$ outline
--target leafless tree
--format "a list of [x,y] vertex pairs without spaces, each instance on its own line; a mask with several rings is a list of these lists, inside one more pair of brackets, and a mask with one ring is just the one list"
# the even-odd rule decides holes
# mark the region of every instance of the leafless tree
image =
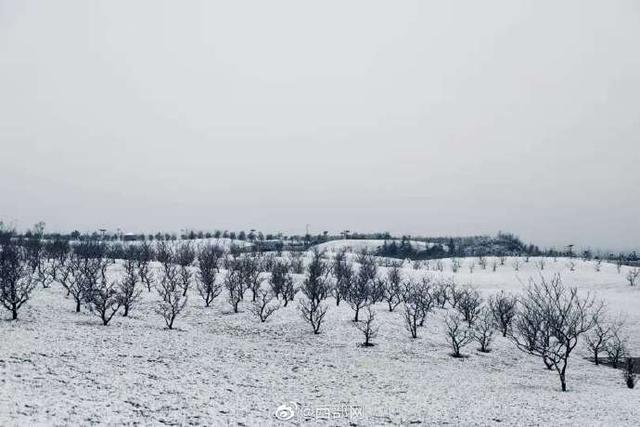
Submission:
[[158,242],[156,248],[156,257],[157,261],[163,264],[163,268],[166,270],[168,264],[176,263],[175,259],[176,257],[175,252],[171,246],[168,242],[163,240]]
[[471,260],[468,266],[469,272],[472,274],[474,272],[475,266],[476,266],[475,261]]
[[151,271],[150,264],[153,259],[154,255],[153,247],[149,243],[144,241],[136,252],[137,258],[137,262],[138,274],[142,283],[146,286],[148,291],[151,292],[154,281],[153,272]]
[[250,311],[259,318],[262,323],[266,322],[269,317],[279,309],[281,308],[280,303],[272,304],[274,297],[272,293],[266,290],[259,290],[258,295],[256,299],[251,306]]
[[546,262],[545,258],[541,257],[537,259],[535,264],[537,268],[541,271],[545,270]]
[[486,257],[484,256],[479,256],[478,259],[478,265],[483,269],[481,270],[486,270],[488,262]]
[[608,356],[608,359],[612,366],[612,367],[617,369],[619,365],[621,360],[626,356],[627,352],[626,338],[622,337],[619,331],[615,331],[611,336],[605,346],[605,350]]
[[108,280],[105,274],[101,274],[99,280],[87,292],[85,298],[90,311],[100,317],[104,326],[108,325],[110,321],[122,305],[122,295],[119,294],[116,283]]
[[440,272],[444,271],[444,265],[442,261],[441,260],[437,260],[435,264],[435,270]]
[[601,270],[602,265],[602,261],[601,259],[597,259],[594,264],[594,268],[596,272],[600,272]]
[[361,309],[374,302],[373,292],[374,282],[376,279],[377,271],[377,267],[372,256],[363,253],[359,258],[360,267],[353,283],[350,288],[348,295],[346,299],[349,304],[354,311],[354,322],[358,322],[359,318],[359,313]]
[[286,307],[289,303],[294,301],[296,293],[298,291],[291,273],[287,273],[287,274],[283,283],[283,290],[282,294],[283,300],[283,306]]
[[53,281],[58,281],[60,273],[68,261],[70,252],[69,242],[67,240],[55,239],[46,243],[45,244],[44,249],[46,257],[49,262],[49,274]]
[[61,273],[60,282],[67,291],[67,295],[71,295],[76,305],[75,312],[80,312],[81,306],[91,294],[92,290],[99,282],[106,266],[106,262],[104,258],[99,257],[93,258],[88,257],[87,253],[80,252],[83,255],[73,254],[66,266]]
[[305,298],[301,300],[299,306],[303,319],[309,323],[312,327],[314,334],[319,334],[326,314],[327,308],[323,302],[329,293],[329,289],[327,277],[329,269],[322,259],[322,253],[315,249],[312,255],[312,259],[308,269],[307,276],[304,281],[301,289]]
[[451,261],[451,268],[453,273],[457,273],[460,269],[461,268],[461,264],[459,260],[456,258],[452,258]]
[[156,310],[156,312],[162,316],[168,329],[172,329],[176,318],[185,308],[187,301],[187,296],[185,296],[181,285],[181,278],[176,266],[169,263],[163,267],[163,274],[159,283],[157,286],[157,290],[160,296],[161,300]]
[[594,362],[597,366],[600,363],[599,354],[605,351],[607,346],[615,333],[617,335],[623,324],[622,320],[610,321],[603,315],[594,319],[594,326],[585,336],[585,342],[587,347],[594,357]]
[[435,300],[433,296],[430,280],[426,278],[420,282],[414,282],[410,280],[405,283],[403,293],[404,310],[403,315],[406,327],[414,340],[418,336],[417,331],[419,327],[423,326],[427,316],[432,311]]
[[379,327],[375,322],[375,311],[371,307],[367,305],[365,313],[365,318],[353,323],[354,325],[360,332],[362,332],[365,338],[365,342],[361,346],[367,347],[374,346],[371,342],[377,335]]
[[517,304],[517,298],[502,291],[501,291],[489,299],[489,307],[493,316],[494,322],[501,332],[503,337],[506,337],[511,327],[514,318],[516,314]]
[[387,272],[387,276],[383,283],[383,297],[387,304],[390,312],[393,312],[398,305],[402,302],[402,275],[401,270],[398,265],[393,265]]
[[469,327],[472,327],[475,320],[481,311],[482,299],[478,291],[468,286],[462,290],[462,293],[457,302],[456,309],[463,315],[463,319],[467,322]]
[[191,268],[196,258],[196,252],[192,245],[188,242],[179,246],[176,253],[176,260],[180,268],[179,272],[181,281],[180,285],[183,291],[183,296],[186,296],[194,274]]
[[464,293],[464,289],[460,289],[455,281],[456,280],[451,279],[448,284],[448,293],[451,305],[452,308],[456,309],[461,298]]
[[571,272],[575,271],[576,265],[575,261],[571,260],[570,259],[567,263],[567,266]]
[[239,305],[243,300],[243,279],[242,274],[239,269],[232,269],[227,271],[224,282],[224,285],[228,292],[228,301],[233,308],[234,313],[239,313]]
[[512,262],[512,265],[515,271],[519,271],[521,266],[521,261],[519,257],[515,257]]
[[499,262],[495,259],[493,259],[491,263],[492,271],[495,272],[497,271],[498,263]]
[[304,253],[300,252],[293,251],[289,253],[290,262],[291,269],[294,274],[303,274],[305,269],[304,267],[303,254]]
[[0,302],[5,308],[11,312],[12,320],[18,320],[18,311],[25,303],[29,301],[31,294],[37,284],[33,279],[33,273],[28,264],[25,258],[24,250],[15,244],[8,242],[0,246]]
[[259,268],[260,264],[259,260],[254,257],[246,256],[241,258],[239,266],[242,277],[243,283],[245,285],[252,291],[252,301],[256,300],[259,289],[260,290],[262,282],[261,273]]
[[492,312],[488,307],[483,307],[479,314],[477,319],[473,327],[473,336],[480,346],[479,351],[486,353],[490,351],[490,347],[495,331],[495,325]]
[[336,305],[339,305],[342,300],[347,299],[353,282],[353,278],[354,274],[352,264],[347,260],[346,250],[341,250],[336,255],[333,261],[332,270],[335,280],[335,284],[333,288],[333,294],[336,301]]
[[137,285],[140,279],[139,271],[137,267],[137,260],[134,258],[129,258],[124,261],[124,274],[118,283],[118,292],[120,299],[120,303],[123,308],[123,317],[128,317],[130,311],[140,299],[142,290],[138,289]]
[[[549,362],[559,375],[561,383],[562,391],[566,391],[566,373],[569,357],[577,345],[580,336],[590,331],[593,327],[597,318],[603,310],[603,305],[589,295],[581,298],[576,288],[564,288],[559,275],[555,275],[550,281],[541,276],[539,281],[531,280],[524,296],[519,301],[520,308],[518,312],[511,337],[516,346],[523,351],[546,359],[545,363]],[[522,320],[538,322],[537,331],[532,338],[527,330],[522,331],[521,327]]]
[[499,256],[499,258],[500,266],[504,266],[506,261],[507,257],[503,255]]
[[473,341],[474,335],[473,330],[466,325],[461,317],[456,314],[449,314],[445,316],[445,330],[452,348],[452,356],[457,358],[462,357],[461,349]]
[[640,276],[640,268],[633,268],[628,271],[626,277],[627,281],[628,281],[630,286],[635,286]]
[[218,246],[208,245],[201,248],[198,254],[198,268],[196,276],[197,284],[197,289],[207,308],[213,301],[222,291],[222,285],[216,280],[219,270],[218,265],[222,252]]
[[449,300],[449,282],[444,280],[440,280],[435,283],[432,292],[435,304],[441,308],[444,308]]
[[616,261],[616,265],[617,273],[620,274],[622,270],[622,268],[624,261],[622,256],[619,256]]

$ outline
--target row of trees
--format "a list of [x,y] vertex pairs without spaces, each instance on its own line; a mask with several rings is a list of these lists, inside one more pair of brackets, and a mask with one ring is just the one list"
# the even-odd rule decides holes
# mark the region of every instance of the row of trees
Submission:
[[[465,346],[476,340],[480,351],[489,351],[496,330],[508,338],[522,351],[540,357],[547,368],[556,370],[560,377],[562,389],[566,391],[566,372],[569,358],[583,334],[597,364],[600,353],[606,352],[615,365],[625,356],[624,339],[620,337],[618,323],[604,321],[604,307],[591,296],[580,296],[575,288],[564,288],[558,275],[549,280],[543,277],[531,282],[520,298],[501,292],[484,301],[478,291],[468,286],[458,287],[453,280],[435,281],[427,277],[420,280],[405,278],[399,264],[394,264],[382,275],[373,256],[362,252],[353,263],[346,252],[339,252],[331,260],[319,251],[313,251],[300,290],[302,295],[298,302],[298,309],[315,334],[320,333],[326,317],[328,296],[334,296],[336,305],[346,302],[353,310],[355,327],[364,334],[364,346],[370,346],[378,331],[374,306],[383,302],[391,313],[401,306],[405,326],[412,338],[417,338],[429,315],[437,308],[447,309],[444,326],[454,357],[460,357]],[[19,310],[29,299],[31,292],[39,283],[43,288],[59,281],[74,302],[76,312],[84,305],[107,325],[119,310],[126,317],[140,300],[143,289],[156,290],[160,299],[156,309],[170,330],[186,304],[193,283],[207,308],[224,290],[235,313],[250,292],[251,311],[263,322],[279,309],[293,302],[298,291],[293,274],[303,261],[297,257],[287,259],[226,253],[217,246],[204,246],[197,250],[189,243],[177,246],[161,243],[155,249],[148,245],[130,246],[120,267],[107,257],[104,245],[88,242],[71,248],[63,242],[52,242],[39,247],[29,242],[16,243],[8,239],[0,247],[0,300],[16,320]],[[159,260],[160,268],[155,278],[150,264],[153,259]],[[112,268],[123,269],[117,280],[110,280]],[[219,276],[221,266],[227,271],[220,281]]]

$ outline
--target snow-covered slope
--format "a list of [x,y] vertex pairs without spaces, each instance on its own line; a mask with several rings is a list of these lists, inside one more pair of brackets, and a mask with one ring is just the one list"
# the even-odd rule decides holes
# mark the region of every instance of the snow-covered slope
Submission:
[[[117,317],[105,328],[91,313],[73,313],[74,305],[58,286],[36,292],[17,322],[0,321],[0,425],[54,424],[59,425],[116,424],[277,425],[306,424],[313,420],[326,425],[372,425],[421,423],[425,425],[637,425],[640,391],[625,388],[619,371],[585,361],[586,353],[581,347],[569,364],[567,393],[560,392],[557,375],[544,369],[540,360],[517,351],[507,340],[497,336],[492,353],[480,354],[472,344],[463,351],[468,358],[452,359],[443,330],[441,309],[432,314],[414,341],[404,328],[400,310],[390,313],[382,303],[376,307],[380,329],[375,348],[359,348],[363,336],[352,326],[350,307],[330,301],[323,334],[313,335],[294,304],[278,311],[267,323],[259,323],[248,310],[249,302],[242,303],[242,313],[232,315],[223,295],[208,310],[194,291],[185,314],[176,321],[177,330],[165,330],[162,319],[153,311],[158,295],[145,292],[142,304],[127,318]],[[629,287],[613,265],[605,264],[599,273],[591,263],[578,262],[575,272],[569,272],[564,260],[548,260],[543,275],[560,271],[566,284],[578,286],[606,300],[611,310],[627,312],[631,348],[639,351],[640,290]],[[460,284],[471,283],[487,295],[500,289],[519,291],[530,276],[538,274],[532,260],[515,272],[510,258],[494,272],[476,267],[472,274],[465,265],[454,275],[448,259],[443,262],[444,272],[406,269],[408,275],[455,276]],[[289,406],[295,414],[289,422],[273,416],[278,406],[285,416]],[[338,418],[325,419],[328,410]]]

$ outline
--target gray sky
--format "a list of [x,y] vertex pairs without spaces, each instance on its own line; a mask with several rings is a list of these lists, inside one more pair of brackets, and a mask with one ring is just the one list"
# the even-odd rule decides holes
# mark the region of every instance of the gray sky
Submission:
[[302,232],[308,222],[314,232],[345,229],[433,235],[491,233],[506,229],[544,246],[570,243],[620,249],[640,246],[640,3],[636,1],[268,1],[171,1],[0,1],[0,217],[25,228],[43,218],[51,229],[121,228],[133,231],[177,230],[183,227]]

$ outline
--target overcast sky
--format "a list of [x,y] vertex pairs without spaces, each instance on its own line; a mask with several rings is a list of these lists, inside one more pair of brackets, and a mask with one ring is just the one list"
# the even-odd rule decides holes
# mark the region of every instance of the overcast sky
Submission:
[[223,1],[33,1],[0,0],[0,218],[25,228],[42,219],[50,229],[86,231],[102,227],[130,231],[197,229],[261,229],[266,231],[303,232],[308,223],[312,232],[349,230],[438,235],[459,235],[511,231],[543,246],[573,244],[620,249],[640,247],[640,1]]

